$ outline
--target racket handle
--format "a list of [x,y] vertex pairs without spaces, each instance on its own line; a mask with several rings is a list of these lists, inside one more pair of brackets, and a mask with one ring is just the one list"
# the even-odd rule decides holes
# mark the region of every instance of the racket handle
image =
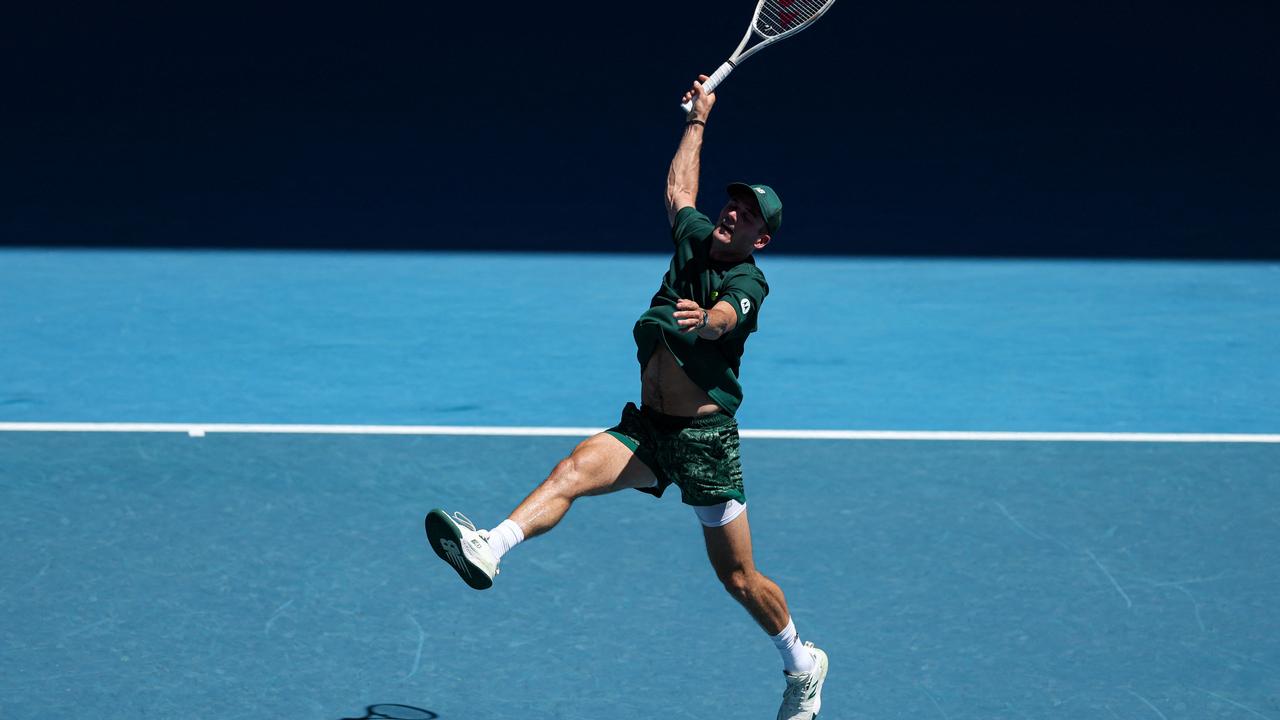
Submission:
[[[725,61],[702,85],[703,93],[708,94],[713,93],[716,88],[733,70],[736,66],[730,61]],[[691,100],[680,105],[682,109],[687,115],[692,109],[693,105],[693,101]]]

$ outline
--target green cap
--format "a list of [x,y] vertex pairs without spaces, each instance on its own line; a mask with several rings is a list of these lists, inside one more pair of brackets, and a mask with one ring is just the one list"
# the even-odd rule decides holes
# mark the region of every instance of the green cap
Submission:
[[727,192],[732,196],[736,192],[749,194],[754,197],[759,207],[761,214],[770,233],[775,233],[782,223],[782,204],[780,199],[773,189],[768,186],[760,184],[749,184],[736,182],[727,185]]

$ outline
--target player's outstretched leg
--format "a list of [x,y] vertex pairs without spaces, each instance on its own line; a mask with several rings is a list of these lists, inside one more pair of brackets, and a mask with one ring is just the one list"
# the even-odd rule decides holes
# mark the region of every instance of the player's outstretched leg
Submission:
[[523,540],[545,533],[557,524],[575,500],[581,497],[608,493],[627,488],[651,486],[657,482],[651,471],[633,455],[632,451],[611,435],[600,433],[580,443],[570,455],[559,463],[548,477],[514,510],[509,518],[491,530],[480,530],[460,513],[449,514],[439,509],[432,510],[425,519],[426,531],[432,549],[474,589],[491,588],[504,554]]
[[747,513],[743,510],[736,518],[722,526],[708,526],[704,520],[704,534],[709,558],[720,580],[731,595],[742,604],[756,621],[770,636],[783,658],[786,687],[777,718],[781,720],[814,720],[821,709],[821,690],[827,674],[828,662],[826,654],[811,643],[801,643],[790,616],[782,590],[770,579],[758,571],[754,565]]

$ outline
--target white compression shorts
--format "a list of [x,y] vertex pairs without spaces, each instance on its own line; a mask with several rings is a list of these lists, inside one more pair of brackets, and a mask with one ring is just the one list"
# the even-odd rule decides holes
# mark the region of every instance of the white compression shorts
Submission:
[[[723,527],[738,517],[746,508],[746,504],[734,499],[716,505],[708,506],[692,506],[702,525],[709,527]],[[656,479],[645,487],[656,487],[658,483]]]
[[702,507],[696,506],[692,507],[704,527],[721,527],[728,524],[739,516],[746,508],[745,504],[735,499],[715,505]]

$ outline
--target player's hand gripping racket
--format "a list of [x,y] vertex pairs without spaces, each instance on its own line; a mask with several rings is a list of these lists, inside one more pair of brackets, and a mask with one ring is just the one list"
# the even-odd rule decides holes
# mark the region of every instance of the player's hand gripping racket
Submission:
[[[739,64],[758,51],[772,44],[797,33],[813,24],[834,4],[835,0],[759,0],[749,27],[735,51],[702,85],[704,93],[711,93],[732,71]],[[754,34],[761,40],[749,48],[745,47]],[[686,114],[692,110],[692,100],[681,105]]]

